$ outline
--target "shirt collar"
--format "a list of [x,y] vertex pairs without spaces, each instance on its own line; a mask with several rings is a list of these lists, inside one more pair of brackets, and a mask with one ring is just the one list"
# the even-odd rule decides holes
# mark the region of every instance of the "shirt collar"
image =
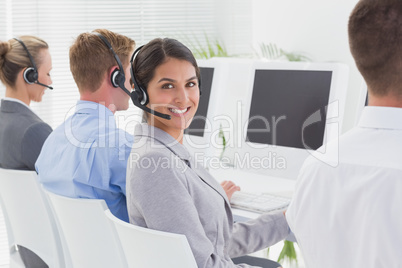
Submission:
[[144,124],[139,124],[135,126],[134,137],[138,137],[142,136],[149,137],[161,143],[183,160],[190,160],[190,154],[184,145],[183,145],[166,132],[156,127],[143,123]]
[[101,104],[95,102],[89,101],[78,100],[75,109],[75,113],[78,114],[91,114],[111,116],[114,116],[113,112],[105,106]]
[[366,128],[389,129],[402,130],[402,108],[390,107],[368,106],[364,108],[360,118],[358,125],[360,127]]

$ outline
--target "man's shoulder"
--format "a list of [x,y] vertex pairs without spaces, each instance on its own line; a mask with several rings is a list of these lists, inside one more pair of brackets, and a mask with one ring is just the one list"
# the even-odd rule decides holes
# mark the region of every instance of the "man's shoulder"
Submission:
[[82,127],[83,122],[76,121],[69,117],[50,134],[43,147],[44,152],[46,150],[52,152],[56,146],[60,148],[64,148],[64,154],[68,152],[77,154],[85,151],[86,154],[93,154],[95,158],[105,158],[103,159],[111,158],[110,161],[114,158],[119,159],[127,159],[133,143],[133,136],[124,130],[116,128],[111,128],[101,129],[95,125]]

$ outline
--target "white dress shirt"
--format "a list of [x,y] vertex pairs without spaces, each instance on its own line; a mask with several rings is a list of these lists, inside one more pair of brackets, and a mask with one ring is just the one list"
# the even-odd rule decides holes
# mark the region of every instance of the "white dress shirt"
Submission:
[[297,182],[295,194],[286,214],[289,225],[296,237],[308,268],[355,267],[361,268],[396,267],[402,267],[402,112],[402,108],[376,107],[365,107],[358,126],[339,138],[339,142],[333,143],[327,146],[325,157],[316,158],[312,156],[307,159],[302,168]]

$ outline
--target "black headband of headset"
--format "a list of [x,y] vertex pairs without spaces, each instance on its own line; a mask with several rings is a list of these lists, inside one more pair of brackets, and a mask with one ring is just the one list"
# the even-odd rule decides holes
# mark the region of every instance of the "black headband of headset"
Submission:
[[[134,84],[134,90],[140,90],[139,84],[138,83],[134,75],[133,65],[134,59],[136,54],[138,54],[140,50],[145,46],[143,45],[139,47],[134,51],[130,60],[130,69],[131,79]],[[145,88],[142,90],[146,90]]]
[[[119,70],[123,76],[124,77],[125,77],[124,70],[121,62],[117,54],[113,49],[111,45],[105,37],[101,34],[97,32],[94,32],[94,34],[101,38],[101,39],[106,45],[112,53],[117,63]],[[131,94],[124,86],[119,84],[119,87],[123,90],[129,95]]]
[[107,46],[111,51],[118,65],[120,71],[124,72],[122,65],[122,64],[119,58],[113,49],[111,45],[105,37],[101,34],[97,32],[94,33],[94,34],[100,37]]
[[25,44],[20,40],[16,38],[13,38],[17,41],[22,45],[25,50],[26,51],[31,63],[33,68],[35,69],[33,70],[37,70],[37,68],[34,60]]

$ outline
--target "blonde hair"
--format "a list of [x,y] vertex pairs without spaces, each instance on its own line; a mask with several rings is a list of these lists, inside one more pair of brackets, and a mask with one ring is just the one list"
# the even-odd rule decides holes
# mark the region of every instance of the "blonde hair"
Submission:
[[[13,88],[16,82],[18,73],[23,69],[27,67],[32,67],[32,64],[26,51],[22,45],[15,39],[11,39],[5,42],[0,42],[0,79],[2,83]],[[41,49],[48,49],[48,44],[43,40],[37,37],[33,36],[25,35],[27,36],[20,36],[19,39],[24,43],[32,57],[38,69],[42,62],[40,55]]]
[[[101,39],[100,37],[92,33],[83,33],[78,36],[73,44],[70,48],[70,69],[80,92],[87,90],[94,92],[99,88],[104,77],[111,67],[117,64],[112,53]],[[93,31],[103,35],[110,44],[124,66],[128,66],[130,57],[135,45],[135,41],[123,35],[121,35],[105,29],[98,29]],[[130,76],[130,74],[125,73],[126,78]]]

